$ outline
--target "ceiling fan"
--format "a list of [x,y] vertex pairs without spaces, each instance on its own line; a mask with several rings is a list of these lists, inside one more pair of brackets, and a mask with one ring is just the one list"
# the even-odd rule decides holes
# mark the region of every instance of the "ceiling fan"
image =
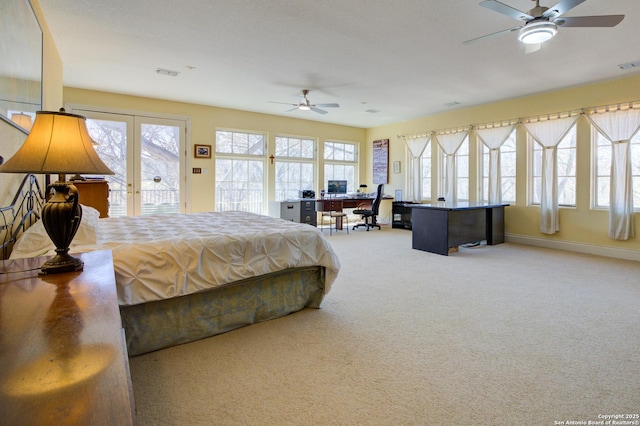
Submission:
[[295,107],[285,112],[297,110],[307,111],[308,109],[321,114],[325,114],[328,112],[318,107],[326,108],[333,107],[339,107],[339,104],[335,103],[311,104],[307,97],[309,90],[304,88],[298,96],[300,101],[296,104],[269,101],[272,103],[275,103],[294,106]]
[[562,0],[554,6],[549,8],[539,5],[539,0],[531,0],[536,2],[535,7],[527,12],[523,12],[496,0],[481,1],[481,6],[523,22],[525,24],[465,41],[464,44],[470,44],[483,39],[500,35],[518,30],[518,41],[528,45],[538,45],[547,41],[556,35],[559,27],[614,27],[624,19],[625,15],[611,15],[568,17],[561,17],[567,12],[587,0]]

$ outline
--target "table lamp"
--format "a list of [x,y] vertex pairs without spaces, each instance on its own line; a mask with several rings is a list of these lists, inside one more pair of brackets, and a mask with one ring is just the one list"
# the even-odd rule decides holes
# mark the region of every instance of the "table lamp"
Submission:
[[32,119],[30,115],[20,112],[19,113],[15,113],[11,115],[11,120],[19,126],[28,131],[30,131],[32,127]]
[[93,142],[87,130],[85,116],[66,113],[62,107],[60,112],[38,111],[31,130],[22,147],[8,160],[0,166],[0,173],[17,173],[58,174],[58,181],[48,186],[46,192],[47,202],[43,205],[41,216],[44,228],[56,247],[56,255],[42,265],[40,273],[44,274],[83,270],[83,264],[81,260],[69,255],[69,247],[79,227],[82,217],[82,209],[80,205],[77,188],[70,182],[66,181],[66,173],[76,173],[110,175],[114,174],[101,160],[93,147]]

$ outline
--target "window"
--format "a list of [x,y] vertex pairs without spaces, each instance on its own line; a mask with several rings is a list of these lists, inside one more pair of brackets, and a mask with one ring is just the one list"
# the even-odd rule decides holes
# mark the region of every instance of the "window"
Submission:
[[469,190],[470,186],[469,171],[469,138],[467,136],[456,153],[456,181],[457,191],[456,200],[467,201],[469,200]]
[[263,214],[263,207],[265,203],[265,179],[266,139],[264,134],[232,131],[216,131],[216,156],[215,189],[215,209],[218,211],[237,210]]
[[356,183],[357,177],[357,168],[358,164],[357,147],[357,143],[342,142],[324,141],[324,183],[323,188],[327,188],[327,180],[347,180],[347,192],[354,192],[360,186]]
[[[469,138],[467,134],[455,154],[455,170],[456,188],[455,195],[456,201],[469,201],[469,188],[470,184],[469,175]],[[445,195],[447,191],[447,175],[448,171],[446,166],[447,156],[442,148],[440,150],[440,167],[441,173],[439,197],[446,197]]]
[[[514,129],[508,138],[500,147],[500,166],[502,198],[502,202],[515,203],[516,199],[516,132]],[[487,202],[489,198],[489,156],[490,150],[484,143],[480,142],[482,149],[482,180],[481,197],[484,202]]]
[[276,159],[275,164],[275,200],[280,201],[299,197],[299,190],[314,189],[315,163],[315,140],[308,138],[300,138],[280,136],[276,136],[275,141],[275,155]]
[[432,167],[431,161],[432,159],[431,144],[429,143],[423,152],[420,158],[420,168],[421,190],[421,200],[415,200],[419,202],[422,200],[431,200]]
[[[594,128],[592,130],[592,136],[594,156],[593,166],[594,186],[594,196],[593,203],[595,208],[609,208],[610,199],[611,161],[612,148],[611,143]],[[634,211],[640,211],[640,132],[637,132],[631,140],[630,145],[631,168],[632,172],[633,199]]]
[[[575,207],[576,203],[576,127],[575,123],[557,146],[557,180],[558,202],[559,206],[571,206]],[[541,201],[542,169],[542,156],[543,148],[529,134],[528,137],[532,163],[531,170],[530,203],[534,205],[540,205]]]

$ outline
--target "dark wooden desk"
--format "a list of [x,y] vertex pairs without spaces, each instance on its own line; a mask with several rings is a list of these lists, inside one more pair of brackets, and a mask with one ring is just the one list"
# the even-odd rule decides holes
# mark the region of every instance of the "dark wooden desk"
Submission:
[[[363,205],[370,206],[375,198],[370,196],[364,197],[336,197],[330,198],[327,196],[324,198],[316,200],[316,212],[338,211],[341,212],[345,209],[355,209]],[[337,218],[337,229],[342,229],[342,218]],[[383,196],[383,200],[393,200],[393,197],[389,196]],[[363,208],[369,208],[368,206]]]
[[111,251],[98,251],[79,255],[84,262],[84,271],[38,276],[39,268],[46,258],[35,258],[0,261],[0,392],[0,423],[11,425],[129,425],[136,423],[126,348],[117,299]]
[[500,204],[494,205],[474,203],[455,203],[439,202],[432,204],[422,204],[406,205],[412,209],[412,248],[426,251],[443,255],[448,255],[449,249],[463,244],[486,240],[488,245],[504,243],[504,207],[509,204]]
[[[374,199],[373,197],[327,197],[316,200],[316,212],[341,212],[345,209],[354,209],[363,204],[370,205]],[[336,229],[341,230],[343,229],[343,221],[341,216],[336,216]]]
[[316,210],[319,211],[341,211],[344,209],[352,209],[356,208],[362,204],[371,204],[374,199],[373,197],[327,197],[316,200]]

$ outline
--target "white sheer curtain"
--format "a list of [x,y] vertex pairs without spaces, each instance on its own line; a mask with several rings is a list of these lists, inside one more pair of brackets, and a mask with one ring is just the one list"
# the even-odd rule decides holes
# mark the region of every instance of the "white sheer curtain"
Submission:
[[409,151],[411,162],[411,166],[409,170],[409,200],[417,202],[422,202],[422,186],[421,165],[420,158],[430,141],[432,135],[424,135],[424,136],[412,138],[405,138],[405,142]]
[[468,133],[466,129],[462,131],[451,132],[436,134],[435,137],[439,145],[443,150],[446,155],[446,176],[445,199],[448,201],[455,202],[457,198],[457,176],[455,159],[455,155]]
[[515,127],[514,123],[510,125],[481,128],[476,128],[475,132],[483,143],[489,150],[489,164],[488,187],[488,202],[491,204],[498,204],[502,202],[501,176],[500,157],[500,148],[504,142],[508,139]]
[[591,111],[586,115],[599,132],[612,143],[609,220],[609,237],[618,240],[626,240],[634,237],[634,216],[632,174],[632,166],[630,152],[630,140],[640,128],[640,108],[634,108],[598,111]]
[[543,147],[542,162],[541,201],[540,222],[540,232],[547,234],[553,234],[559,230],[559,215],[557,185],[557,146],[575,123],[579,117],[577,114],[574,116],[555,118],[548,116],[542,118],[535,118],[524,120],[523,123],[530,135]]

